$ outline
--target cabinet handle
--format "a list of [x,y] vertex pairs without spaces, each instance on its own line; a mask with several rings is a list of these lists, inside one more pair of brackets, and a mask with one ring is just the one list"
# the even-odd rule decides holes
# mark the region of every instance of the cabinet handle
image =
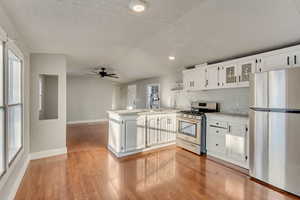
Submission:
[[208,85],[208,80],[206,80],[206,88]]
[[259,68],[259,72],[262,72],[261,68]]
[[288,55],[287,60],[287,65],[290,65],[290,59]]
[[294,62],[295,66],[297,63],[297,57],[298,56],[294,55]]
[[228,132],[231,132],[231,126],[229,124],[228,128]]
[[219,144],[216,144],[217,147]]
[[241,76],[239,76],[239,82],[241,82]]

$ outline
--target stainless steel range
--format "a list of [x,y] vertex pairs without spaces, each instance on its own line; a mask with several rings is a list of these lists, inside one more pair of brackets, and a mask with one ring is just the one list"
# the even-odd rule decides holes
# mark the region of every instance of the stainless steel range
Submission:
[[206,120],[205,113],[210,112],[218,112],[218,104],[214,102],[200,102],[192,102],[191,106],[191,110],[186,111],[182,111],[177,117],[177,137],[176,141],[177,145],[183,148],[193,152],[200,155],[203,153],[206,153]]

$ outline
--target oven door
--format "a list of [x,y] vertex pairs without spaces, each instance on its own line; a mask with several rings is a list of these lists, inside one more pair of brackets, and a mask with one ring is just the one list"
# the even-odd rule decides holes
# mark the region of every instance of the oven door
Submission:
[[201,144],[201,121],[199,120],[187,119],[181,118],[177,118],[177,137],[190,142],[197,144]]

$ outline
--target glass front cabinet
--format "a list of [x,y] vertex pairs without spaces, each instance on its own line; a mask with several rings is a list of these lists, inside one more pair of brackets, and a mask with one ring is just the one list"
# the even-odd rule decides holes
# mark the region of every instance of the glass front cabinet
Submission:
[[236,64],[231,64],[225,65],[220,67],[220,87],[226,88],[233,87],[249,87],[250,74],[255,72],[255,61],[253,60],[254,61],[250,60],[252,61],[243,62]]

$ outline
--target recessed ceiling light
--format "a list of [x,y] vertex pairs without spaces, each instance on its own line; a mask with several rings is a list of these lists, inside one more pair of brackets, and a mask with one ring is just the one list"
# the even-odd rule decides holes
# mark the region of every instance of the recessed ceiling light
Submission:
[[175,60],[175,56],[169,56],[169,60]]
[[145,11],[146,9],[146,2],[142,0],[131,0],[129,6],[129,8],[135,12],[140,12],[138,13]]

